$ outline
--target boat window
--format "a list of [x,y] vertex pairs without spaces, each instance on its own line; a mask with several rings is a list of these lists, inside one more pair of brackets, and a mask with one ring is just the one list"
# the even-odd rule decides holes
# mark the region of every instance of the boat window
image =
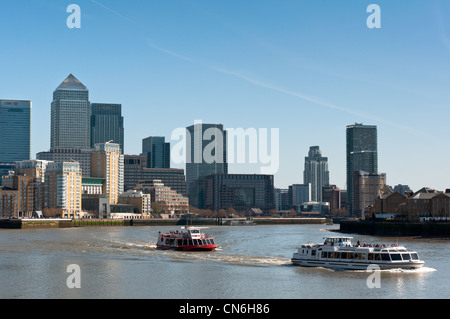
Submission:
[[401,257],[399,253],[391,253],[390,255],[392,260],[394,261],[399,260],[401,260]]
[[341,255],[341,259],[347,259],[347,252],[342,252]]
[[193,239],[193,243],[194,245],[198,245],[198,240],[197,239]]
[[366,254],[362,253],[355,253],[354,255],[354,259],[357,260],[365,260],[366,258]]
[[191,246],[193,245],[193,243],[191,239],[188,240],[188,245]]
[[212,245],[214,245],[214,239],[210,239]]
[[368,260],[374,260],[374,254],[373,253],[369,253],[368,256]]
[[390,259],[389,254],[385,253],[382,253],[381,256],[381,260],[386,261],[390,261]]
[[177,245],[180,246],[182,245],[182,239],[177,239]]
[[326,252],[322,252],[321,257],[322,258],[327,258],[327,253]]
[[315,256],[316,254],[316,250],[312,250],[311,253],[312,256]]
[[409,253],[402,253],[401,255],[403,260],[410,260],[411,258]]
[[413,260],[419,260],[419,257],[417,253],[411,253],[411,256]]
[[381,260],[380,254],[378,253],[374,253],[373,256],[374,254],[374,259],[372,260]]

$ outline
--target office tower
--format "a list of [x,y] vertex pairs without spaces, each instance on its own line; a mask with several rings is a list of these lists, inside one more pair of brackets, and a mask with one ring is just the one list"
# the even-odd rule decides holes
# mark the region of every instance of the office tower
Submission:
[[16,161],[29,160],[31,157],[31,112],[32,105],[31,101],[15,100],[0,100],[0,163],[12,163]]
[[312,184],[309,183],[305,184],[294,184],[289,186],[289,191],[288,191],[290,202],[290,207],[294,208],[297,212],[300,211],[300,206],[305,203],[311,201],[311,185]]
[[360,216],[364,216],[365,209],[372,205],[375,205],[376,198],[381,195],[386,184],[386,174],[380,174],[370,173],[362,171],[354,172],[353,183],[354,183],[353,188],[353,213]]
[[51,105],[51,149],[56,148],[66,148],[70,147],[77,148],[90,148],[90,113],[89,91],[80,81],[71,74],[57,87],[53,94],[53,101]]
[[147,157],[147,168],[170,168],[170,143],[166,143],[164,137],[148,137],[142,140],[142,155]]
[[91,159],[91,176],[105,179],[103,194],[109,194],[109,204],[117,204],[119,194],[123,192],[123,166],[124,158],[121,152],[119,144],[113,143],[103,143],[99,144],[96,144]]
[[110,142],[119,144],[123,154],[124,152],[124,123],[121,108],[122,108],[121,104],[91,103],[91,140],[90,144],[91,148],[95,148],[95,144]]
[[204,177],[213,174],[228,174],[228,167],[226,154],[227,146],[227,137],[222,124],[207,124],[197,123],[186,128],[186,180],[190,206],[191,205],[198,208],[204,208],[205,184]]
[[80,218],[81,210],[81,198],[82,178],[79,163],[75,162],[52,162],[47,165],[45,176],[45,198],[43,214],[47,217]]
[[79,162],[81,171],[83,177],[91,177],[91,155],[94,149],[88,148],[69,148],[71,147],[62,148],[56,147],[47,152],[40,152],[35,155],[38,160],[42,160],[58,162]]
[[346,164],[347,186],[347,193],[350,212],[352,214],[356,213],[353,205],[355,201],[353,186],[354,188],[354,172],[364,171],[370,174],[374,174],[378,173],[378,162],[377,139],[377,126],[367,125],[356,123],[353,125],[346,126]]
[[304,172],[304,179],[303,177],[304,184],[311,183],[311,200],[313,201],[322,202],[322,187],[329,184],[328,157],[322,157],[322,152],[319,148],[319,146],[311,146],[307,157],[305,157]]
[[238,211],[246,211],[253,208],[259,208],[265,213],[269,213],[269,211],[275,208],[274,197],[274,175],[250,174],[214,174],[205,177],[205,208],[217,211],[224,209],[232,208]]

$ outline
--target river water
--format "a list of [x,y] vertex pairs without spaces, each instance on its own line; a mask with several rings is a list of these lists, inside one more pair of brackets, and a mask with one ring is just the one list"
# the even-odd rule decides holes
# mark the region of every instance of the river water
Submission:
[[[305,268],[291,265],[290,258],[299,244],[311,241],[321,243],[324,236],[338,235],[328,230],[339,226],[311,225],[260,225],[254,226],[213,226],[203,231],[215,236],[218,249],[212,252],[182,252],[156,250],[155,245],[159,231],[178,230],[178,227],[157,226],[135,227],[87,227],[63,229],[11,230],[0,229],[0,298],[21,298],[94,299],[100,298],[151,299],[304,299],[316,298],[351,299],[446,298],[450,298],[450,274],[449,270],[450,252],[450,240],[407,238],[391,238],[354,235],[354,240],[369,243],[398,243],[418,252],[426,264],[422,270],[402,270],[381,271],[379,288],[369,288],[367,280],[371,273],[360,271],[337,271],[319,268]],[[68,265],[79,265],[79,288],[68,288],[67,280],[73,273],[68,271]]]

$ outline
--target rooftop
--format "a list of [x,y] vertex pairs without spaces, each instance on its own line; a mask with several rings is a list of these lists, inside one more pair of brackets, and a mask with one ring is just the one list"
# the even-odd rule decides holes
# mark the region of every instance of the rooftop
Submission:
[[85,90],[87,89],[86,86],[81,83],[76,77],[71,74],[58,86],[58,89],[74,89]]

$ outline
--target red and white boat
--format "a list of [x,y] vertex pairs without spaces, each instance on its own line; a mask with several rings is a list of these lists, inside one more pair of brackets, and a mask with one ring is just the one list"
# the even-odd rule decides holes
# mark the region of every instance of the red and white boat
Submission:
[[181,227],[182,229],[186,229],[186,231],[171,231],[167,233],[163,233],[159,232],[159,237],[157,243],[157,249],[169,249],[173,250],[194,251],[213,251],[216,247],[214,240],[215,237],[201,232],[201,229],[209,227],[197,227],[189,226],[187,227]]

